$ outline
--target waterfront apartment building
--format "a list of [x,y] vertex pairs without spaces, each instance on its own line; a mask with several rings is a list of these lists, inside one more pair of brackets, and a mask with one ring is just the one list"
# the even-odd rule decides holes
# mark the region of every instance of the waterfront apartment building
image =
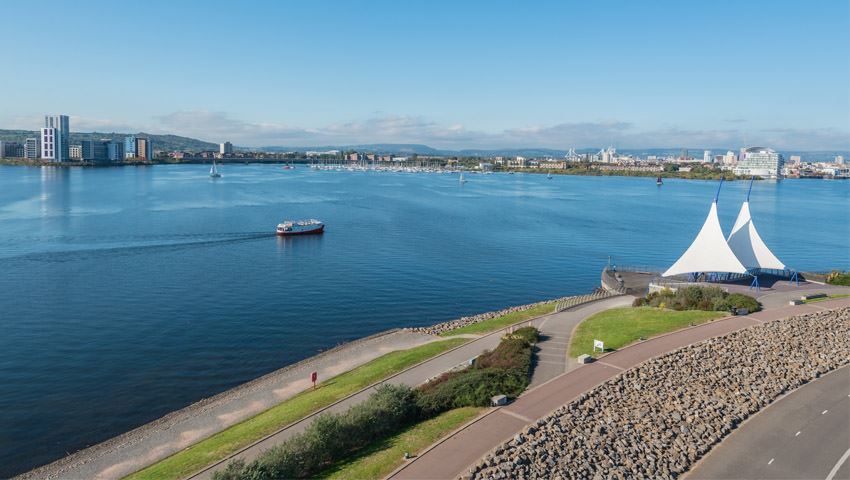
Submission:
[[136,136],[126,136],[124,143],[124,152],[125,158],[136,158]]
[[0,141],[0,158],[20,158],[24,157],[24,146],[18,142],[14,142]]
[[784,159],[781,154],[769,148],[763,147],[751,147],[743,150],[743,154],[734,170],[735,175],[754,176],[758,176],[764,178],[777,178],[781,177],[784,165]]
[[69,117],[66,115],[49,115],[45,117],[45,124],[41,131],[41,140],[40,144],[41,158],[48,161],[57,162],[65,162],[70,160],[69,143]]
[[730,150],[725,153],[723,164],[726,165],[733,165],[737,163],[737,158],[736,153]]
[[227,141],[225,142],[220,144],[219,153],[222,155],[229,155],[233,153],[233,146],[231,142]]
[[84,161],[93,162],[104,162],[108,160],[107,151],[107,143],[102,140],[84,140],[81,144],[82,157]]
[[83,158],[82,155],[82,146],[80,145],[70,145],[69,148],[69,158],[72,160],[80,160]]
[[116,162],[120,162],[124,160],[124,142],[110,139],[102,139],[98,140],[89,140],[83,141],[80,147],[81,158],[86,161],[99,163]]
[[713,153],[709,150],[704,150],[703,155],[703,163],[713,163],[712,154]]
[[125,156],[124,150],[125,146],[125,142],[114,140],[109,140],[106,145],[107,149],[107,157],[109,161],[114,162],[120,162],[124,160]]
[[152,145],[150,139],[147,138],[132,136],[133,135],[125,137],[123,148],[123,158],[132,159],[137,158],[147,160],[152,160],[153,154]]
[[152,145],[149,138],[145,138],[137,137],[135,142],[136,154],[136,158],[147,160],[152,160],[153,156]]
[[26,138],[24,144],[24,157],[28,159],[39,159],[39,140],[36,138]]

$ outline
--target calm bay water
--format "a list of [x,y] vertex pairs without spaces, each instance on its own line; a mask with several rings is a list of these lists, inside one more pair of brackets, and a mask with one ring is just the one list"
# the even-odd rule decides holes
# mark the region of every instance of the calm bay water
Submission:
[[[428,324],[509,305],[586,292],[598,285],[600,270],[610,254],[619,263],[667,267],[686,248],[704,219],[718,183],[669,180],[659,189],[652,178],[581,177],[530,175],[471,175],[462,187],[455,175],[287,171],[275,166],[224,166],[224,178],[212,181],[203,165],[83,169],[0,167],[0,478],[17,473],[116,435],[181,407],[343,342],[393,327]],[[755,183],[750,206],[761,235],[783,262],[802,271],[850,267],[850,181],[787,180]],[[279,239],[272,232],[281,219],[312,217],[327,222],[325,236]],[[746,182],[725,183],[718,205],[727,232],[746,193]]]

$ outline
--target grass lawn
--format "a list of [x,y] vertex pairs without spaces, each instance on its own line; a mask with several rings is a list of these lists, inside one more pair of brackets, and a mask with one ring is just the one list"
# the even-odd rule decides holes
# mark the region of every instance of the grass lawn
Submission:
[[418,423],[393,436],[371,445],[352,458],[339,463],[321,474],[316,477],[335,479],[376,479],[383,478],[404,462],[403,456],[405,451],[415,455],[478,415],[484,409],[480,407],[462,407],[445,412],[436,417]]
[[828,297],[815,298],[803,301],[805,302],[803,303],[815,303],[830,300],[850,297],[850,294],[833,294],[831,295],[826,296]]
[[628,307],[607,310],[593,315],[578,325],[572,337],[569,354],[572,358],[584,354],[589,354],[596,356],[602,352],[592,353],[593,339],[603,340],[606,352],[616,350],[636,341],[642,337],[648,338],[686,327],[691,323],[698,324],[717,318],[727,316],[727,312],[709,311],[684,311],[664,310],[651,307]]
[[339,375],[319,384],[317,389],[302,392],[251,418],[230,427],[126,478],[137,480],[142,479],[181,479],[263,437],[369,385],[420,362],[468,341],[467,339],[450,339],[443,341],[430,343],[406,350],[391,352],[350,371]]
[[553,312],[555,308],[555,302],[550,302],[529,309],[524,311],[512,312],[502,316],[486,320],[470,325],[439,334],[442,336],[452,336],[462,334],[481,334],[491,332],[508,326],[515,323],[530,319]]

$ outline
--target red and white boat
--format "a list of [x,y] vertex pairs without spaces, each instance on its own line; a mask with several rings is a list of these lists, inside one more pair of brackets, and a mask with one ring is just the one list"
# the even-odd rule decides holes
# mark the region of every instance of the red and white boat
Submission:
[[323,222],[313,219],[305,220],[292,221],[288,220],[278,224],[276,231],[277,235],[284,236],[288,236],[314,234],[322,234],[324,230],[324,226]]

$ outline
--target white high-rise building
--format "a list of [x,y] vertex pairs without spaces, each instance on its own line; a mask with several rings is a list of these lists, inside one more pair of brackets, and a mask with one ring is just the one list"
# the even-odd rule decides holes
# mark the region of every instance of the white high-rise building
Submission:
[[842,165],[845,163],[845,159],[844,156],[840,155],[838,155],[834,157],[834,163],[837,164]]
[[231,142],[227,141],[225,142],[220,144],[220,149],[219,153],[222,155],[232,154],[233,152],[233,146]]
[[784,159],[781,154],[769,148],[763,147],[751,147],[744,149],[744,154],[734,169],[735,175],[754,176],[759,176],[763,178],[778,178],[782,175],[782,171],[784,164]]
[[57,158],[56,147],[56,129],[51,127],[49,128],[45,127],[40,129],[40,143],[41,159],[51,161],[62,161]]
[[737,158],[735,152],[731,151],[727,151],[726,155],[724,157],[724,162],[723,160],[724,165],[733,165],[737,163]]
[[26,138],[24,144],[24,157],[28,159],[39,159],[39,140],[36,138]]
[[712,163],[712,158],[711,151],[709,150],[704,150],[703,159],[703,163]]
[[52,116],[45,116],[45,126],[41,130],[41,158],[45,160],[57,162],[65,162],[70,160],[69,141],[69,117],[66,115],[56,115]]

